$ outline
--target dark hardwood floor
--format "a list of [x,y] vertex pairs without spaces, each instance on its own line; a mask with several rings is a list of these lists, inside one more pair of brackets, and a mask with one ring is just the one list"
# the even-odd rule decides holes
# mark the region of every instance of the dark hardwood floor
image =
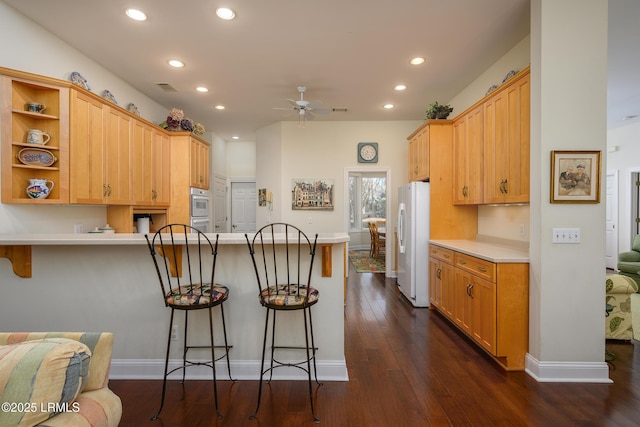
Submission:
[[[350,382],[327,382],[315,392],[316,409],[322,425],[329,427],[394,426],[640,426],[640,342],[607,342],[607,348],[617,356],[609,367],[614,384],[539,383],[523,372],[504,372],[434,311],[413,308],[398,291],[394,279],[385,279],[383,274],[358,274],[351,267],[345,311],[345,353]],[[149,421],[157,409],[162,381],[110,381],[110,388],[121,397],[124,409],[121,426],[189,426],[233,426],[278,427],[315,425],[311,417],[305,381],[277,381],[266,387],[258,417],[251,422],[248,418],[255,407],[257,381],[219,381],[220,406],[225,418],[218,420],[213,409],[213,393],[210,381],[169,382],[167,402],[159,420]]]

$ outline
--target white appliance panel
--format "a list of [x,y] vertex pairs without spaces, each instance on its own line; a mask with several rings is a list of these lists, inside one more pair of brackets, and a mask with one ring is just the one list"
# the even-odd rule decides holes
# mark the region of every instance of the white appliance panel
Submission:
[[429,183],[423,182],[414,182],[401,186],[398,190],[398,235],[399,245],[397,281],[401,292],[415,307],[429,307],[428,248],[429,234]]

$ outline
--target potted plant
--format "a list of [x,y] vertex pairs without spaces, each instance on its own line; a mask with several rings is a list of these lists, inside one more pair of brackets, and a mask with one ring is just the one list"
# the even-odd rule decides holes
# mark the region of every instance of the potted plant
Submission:
[[426,119],[446,119],[453,110],[453,108],[448,105],[444,105],[440,104],[437,101],[429,105],[429,107],[426,111]]

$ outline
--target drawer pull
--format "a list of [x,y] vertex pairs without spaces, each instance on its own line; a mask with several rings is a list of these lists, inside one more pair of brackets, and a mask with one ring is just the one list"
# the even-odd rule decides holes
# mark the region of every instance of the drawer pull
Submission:
[[460,259],[459,262],[459,264],[466,265],[466,261],[464,259]]
[[478,269],[479,271],[485,273],[483,272],[487,272],[487,269],[483,267],[478,267]]
[[450,256],[446,254],[445,253],[444,258],[449,259],[450,257]]

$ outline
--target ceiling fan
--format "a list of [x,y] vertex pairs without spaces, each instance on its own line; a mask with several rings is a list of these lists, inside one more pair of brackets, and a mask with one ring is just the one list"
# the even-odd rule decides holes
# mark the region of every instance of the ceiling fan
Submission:
[[314,114],[328,114],[331,110],[319,108],[322,104],[322,101],[317,100],[310,102],[304,99],[304,94],[307,88],[304,86],[298,86],[297,89],[300,94],[300,99],[298,100],[286,99],[292,106],[285,108],[277,107],[273,107],[273,109],[284,110],[288,110],[296,112],[298,116],[299,126],[304,126],[305,120],[312,120],[315,118]]

